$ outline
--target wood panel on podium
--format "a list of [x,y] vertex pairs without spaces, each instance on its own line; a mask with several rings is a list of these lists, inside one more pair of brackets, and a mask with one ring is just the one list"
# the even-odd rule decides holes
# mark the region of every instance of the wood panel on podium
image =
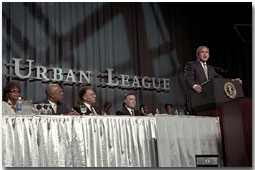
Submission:
[[191,92],[191,107],[196,111],[196,115],[203,116],[215,116],[220,118],[221,131],[224,146],[223,144],[224,165],[228,167],[251,167],[252,165],[252,121],[251,123],[252,117],[252,107],[250,98],[244,98],[244,96],[242,88],[238,81],[233,81],[230,79],[213,79],[206,82],[202,85],[203,89],[201,93]]

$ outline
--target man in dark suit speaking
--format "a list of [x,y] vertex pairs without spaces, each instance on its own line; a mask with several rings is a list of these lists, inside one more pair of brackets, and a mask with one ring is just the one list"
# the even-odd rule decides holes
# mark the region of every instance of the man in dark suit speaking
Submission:
[[116,115],[122,115],[137,116],[144,116],[143,113],[138,110],[135,110],[136,104],[136,98],[134,94],[135,93],[126,93],[124,96],[123,106],[122,110],[116,112]]
[[[209,48],[205,46],[202,46],[198,47],[196,52],[197,56],[197,60],[195,61],[191,61],[186,64],[184,72],[184,79],[189,89],[193,89],[198,93],[200,93],[202,90],[201,84],[205,82],[210,79],[217,78],[222,78],[222,76],[220,75],[215,71],[213,66],[207,65],[206,61],[207,62],[209,58]],[[242,80],[239,78],[237,78],[233,80],[235,80],[239,81],[240,84],[242,84]]]

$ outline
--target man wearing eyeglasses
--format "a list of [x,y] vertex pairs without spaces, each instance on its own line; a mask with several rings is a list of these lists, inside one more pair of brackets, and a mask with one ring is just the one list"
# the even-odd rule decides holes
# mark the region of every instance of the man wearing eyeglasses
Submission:
[[[90,115],[94,116],[97,115],[101,115],[101,111],[94,105],[96,102],[96,95],[94,91],[91,86],[85,86],[87,87],[82,87],[79,91],[79,97],[82,103],[79,105],[74,107],[73,109],[77,111],[80,115]],[[87,109],[81,109],[81,107],[85,107]]]

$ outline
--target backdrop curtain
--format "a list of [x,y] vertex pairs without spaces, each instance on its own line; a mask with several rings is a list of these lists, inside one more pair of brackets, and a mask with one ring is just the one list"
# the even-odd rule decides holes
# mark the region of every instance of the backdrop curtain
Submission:
[[[91,3],[50,3],[46,2],[36,3],[16,3],[3,2],[2,7],[2,40],[3,86],[12,79],[9,75],[13,68],[7,64],[13,63],[12,58],[21,58],[23,63],[27,58],[35,61],[34,65],[61,68],[65,71],[69,69],[98,72],[106,72],[106,68],[114,68],[114,74],[120,74],[166,78],[170,78],[170,91],[162,92],[143,90],[134,90],[137,98],[137,105],[146,104],[153,113],[157,107],[163,112],[165,103],[172,103],[175,108],[182,108],[187,97],[187,88],[183,80],[183,72],[186,62],[195,59],[195,50],[200,45],[208,45],[211,51],[210,64],[227,69],[230,77],[241,77],[244,81],[244,89],[246,96],[251,97],[251,42],[242,40],[234,29],[236,23],[251,24],[251,3],[112,3],[107,2]],[[94,86],[97,96],[97,106],[102,107],[105,101],[113,102],[113,112],[121,108],[124,93],[131,91],[127,89],[100,87]],[[46,98],[44,90],[50,82],[19,80],[22,90],[21,95],[26,99],[31,99],[35,101],[41,101]],[[79,103],[78,90],[82,84],[70,84],[63,82],[64,101],[71,107]],[[209,17],[207,10],[214,13],[216,18]],[[207,9],[212,4],[214,11]],[[237,13],[237,9],[242,12]],[[227,13],[224,9],[228,9]]]

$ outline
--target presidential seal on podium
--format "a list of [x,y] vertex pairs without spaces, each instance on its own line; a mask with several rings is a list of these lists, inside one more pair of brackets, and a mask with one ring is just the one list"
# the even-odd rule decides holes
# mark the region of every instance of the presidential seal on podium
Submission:
[[237,91],[233,83],[229,82],[226,82],[224,85],[224,91],[227,96],[232,99],[236,97]]

